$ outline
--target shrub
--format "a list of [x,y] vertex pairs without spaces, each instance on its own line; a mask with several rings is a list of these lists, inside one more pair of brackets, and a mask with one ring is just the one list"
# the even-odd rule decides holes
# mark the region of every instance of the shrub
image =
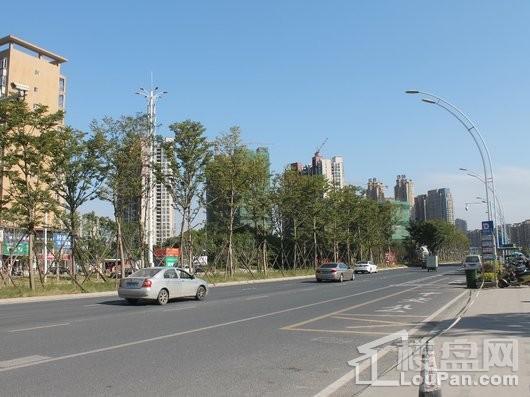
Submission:
[[496,279],[496,273],[494,272],[485,272],[482,277],[482,279],[486,282],[495,281]]

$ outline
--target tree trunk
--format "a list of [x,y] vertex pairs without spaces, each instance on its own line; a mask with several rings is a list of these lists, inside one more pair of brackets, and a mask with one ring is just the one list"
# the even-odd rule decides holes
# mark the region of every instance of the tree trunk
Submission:
[[186,219],[186,210],[187,209],[183,208],[180,229],[180,266],[184,266],[184,259],[185,261],[184,252],[185,247],[184,240],[184,231]]
[[233,263],[233,248],[232,243],[233,235],[234,215],[235,217],[234,210],[234,192],[232,189],[230,203],[229,236],[227,255],[227,260],[228,274],[232,276],[234,272]]
[[347,253],[347,260],[349,265],[353,264],[352,263],[351,252],[351,246],[349,237],[348,237],[346,245]]
[[316,269],[318,266],[318,248],[317,243],[316,224],[316,217],[314,217],[313,220],[313,233],[314,253],[314,268]]
[[191,207],[188,207],[187,210],[188,239],[187,243],[188,257],[188,263],[190,272],[192,273],[194,272],[193,255],[193,238],[191,225],[192,221],[191,216]]
[[123,245],[122,231],[121,228],[121,219],[118,218],[116,223],[117,227],[117,239],[120,256],[120,260],[121,264],[120,268],[121,276],[122,280],[125,276],[125,257]]
[[71,265],[71,274],[73,278],[76,278],[77,274],[77,270],[76,268],[74,251],[75,241],[75,214],[71,212],[69,215],[70,230],[71,250],[71,259],[70,257]]
[[298,245],[297,236],[297,227],[296,220],[295,218],[293,223],[294,227],[294,245],[293,264],[293,269],[296,270],[297,266],[297,243]]
[[28,256],[29,278],[29,284],[31,291],[35,291],[34,271],[33,266],[33,254],[34,234],[34,230],[29,230],[29,247]]

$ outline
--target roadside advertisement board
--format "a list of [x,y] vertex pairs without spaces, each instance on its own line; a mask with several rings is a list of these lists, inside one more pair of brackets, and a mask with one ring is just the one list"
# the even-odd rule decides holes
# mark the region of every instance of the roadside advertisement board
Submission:
[[71,249],[71,240],[68,234],[66,233],[54,233],[53,236],[53,240],[54,248],[57,250],[67,250]]
[[27,236],[21,236],[20,233],[16,233],[4,232],[4,236],[2,247],[2,254],[8,256],[8,255],[21,256],[27,256],[29,253],[29,240]]
[[482,251],[483,259],[488,260],[494,260],[496,256],[495,247],[494,225],[493,221],[482,221],[481,240],[481,247]]

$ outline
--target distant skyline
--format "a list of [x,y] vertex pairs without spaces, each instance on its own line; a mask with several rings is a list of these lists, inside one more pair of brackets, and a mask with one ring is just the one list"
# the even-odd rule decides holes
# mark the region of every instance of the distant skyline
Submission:
[[158,104],[159,133],[166,136],[169,123],[189,118],[203,122],[211,139],[236,124],[242,127],[244,140],[252,147],[269,146],[272,169],[278,171],[294,161],[306,162],[325,138],[329,138],[322,152],[324,157],[344,156],[346,182],[365,187],[369,178],[376,177],[389,186],[386,195],[392,197],[396,174],[405,174],[415,182],[415,195],[435,188],[450,187],[455,202],[455,217],[467,219],[470,230],[477,227],[486,214],[477,205],[465,212],[464,204],[485,193],[481,184],[457,170],[462,167],[480,171],[480,158],[469,136],[449,114],[419,102],[420,97],[404,95],[406,88],[435,92],[458,105],[479,125],[493,155],[497,189],[503,201],[507,223],[530,219],[530,135],[527,130],[530,124],[530,2],[518,0],[509,2],[486,0],[427,2],[418,0],[363,2],[340,0],[330,3],[303,0],[255,2],[241,0],[149,3],[129,1],[71,3],[66,1],[7,2],[2,8],[4,15],[22,16],[3,19],[1,36],[13,34],[68,58],[62,69],[67,79],[66,122],[79,129],[88,129],[91,119],[145,111],[144,100],[133,93],[140,87],[148,88],[152,71],[156,85],[169,92]]

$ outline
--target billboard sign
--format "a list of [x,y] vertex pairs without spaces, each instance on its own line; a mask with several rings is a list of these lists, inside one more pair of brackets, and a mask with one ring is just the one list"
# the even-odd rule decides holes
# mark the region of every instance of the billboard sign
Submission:
[[54,233],[53,236],[53,241],[54,247],[57,251],[62,249],[67,250],[71,249],[71,240],[69,234],[65,233]]
[[481,240],[481,246],[483,258],[486,260],[494,260],[496,255],[495,248],[494,224],[493,221],[482,221]]
[[489,235],[493,234],[494,224],[493,226],[493,221],[483,221],[482,224],[482,234],[485,235]]
[[4,236],[2,247],[2,254],[4,255],[25,256],[29,255],[29,236],[24,236],[19,233],[7,232],[3,232]]

